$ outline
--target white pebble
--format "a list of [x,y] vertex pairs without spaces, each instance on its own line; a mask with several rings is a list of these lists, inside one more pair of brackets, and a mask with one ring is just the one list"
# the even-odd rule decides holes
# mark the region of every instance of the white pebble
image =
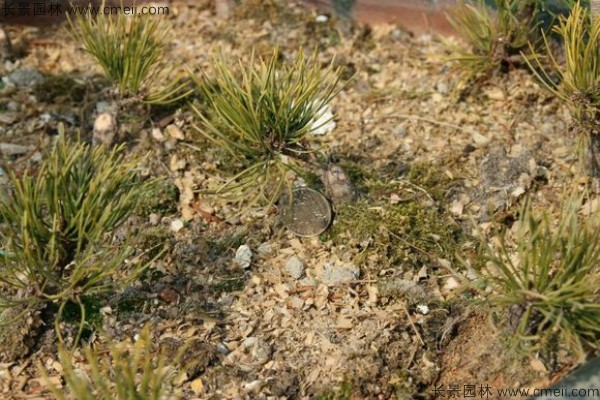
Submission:
[[170,228],[173,232],[177,233],[178,232],[184,227],[184,222],[179,219],[174,219],[176,220],[171,221]]
[[420,304],[416,306],[416,310],[420,313],[424,315],[426,315],[428,314],[430,310],[428,306],[424,304]]
[[252,251],[249,246],[245,245],[241,245],[237,250],[235,255],[234,262],[243,268],[247,268],[250,266],[252,259]]
[[303,277],[305,273],[305,269],[304,264],[302,260],[296,256],[291,256],[287,261],[285,267],[286,272],[295,280],[299,279]]

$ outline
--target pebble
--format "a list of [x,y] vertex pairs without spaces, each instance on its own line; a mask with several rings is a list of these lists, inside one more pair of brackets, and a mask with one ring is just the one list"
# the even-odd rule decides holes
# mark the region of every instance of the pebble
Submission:
[[176,140],[183,140],[186,138],[185,137],[182,131],[177,125],[171,124],[165,128],[167,135]]
[[[246,346],[245,342],[243,347],[247,348],[251,357],[253,362],[259,365],[263,365],[269,361],[271,357],[272,353],[272,348],[264,339],[255,338],[251,346]],[[245,339],[247,340],[251,338]]]
[[[267,255],[273,251],[271,243],[265,242],[259,245],[257,249],[257,252],[262,255]],[[214,212],[209,212],[209,214],[214,214]]]
[[445,290],[450,291],[460,287],[460,283],[459,280],[454,277],[449,277],[451,278],[448,278],[443,287]]
[[159,215],[155,213],[151,213],[149,216],[149,223],[154,226],[158,225],[160,221],[160,217]]
[[445,82],[441,82],[441,81],[437,83],[436,88],[437,92],[441,93],[442,94],[447,94],[448,92],[448,86]]
[[179,219],[174,219],[176,220],[171,221],[170,228],[172,231],[176,233],[180,231],[184,226],[184,225],[183,221]]
[[151,130],[151,134],[154,139],[159,142],[164,142],[166,139],[164,135],[160,129],[158,128],[154,128]]
[[491,139],[479,133],[477,130],[473,129],[471,136],[476,145],[484,146],[490,143]]
[[234,262],[244,269],[250,267],[252,259],[252,251],[249,246],[245,245],[241,245],[237,250],[235,255]]
[[29,146],[15,145],[17,144],[7,143],[0,143],[0,153],[7,156],[13,156],[18,155],[25,154],[33,149],[33,147]]
[[322,281],[326,283],[336,283],[354,280],[358,279],[360,275],[360,270],[357,266],[350,264],[339,266],[334,265],[330,262],[326,262],[323,268]]
[[217,352],[221,354],[226,355],[230,353],[230,349],[224,344],[223,343],[219,343],[216,347]]
[[285,269],[288,274],[291,277],[296,280],[300,279],[304,276],[305,272],[305,267],[303,261],[295,255],[288,259],[285,265]]
[[402,137],[406,136],[407,131],[406,126],[402,123],[400,123],[394,128],[393,133],[394,135],[398,137]]
[[2,80],[7,86],[22,87],[32,87],[37,85],[43,83],[45,79],[41,73],[35,69],[26,67],[15,70],[7,76],[3,77]]
[[258,339],[255,337],[249,337],[245,339],[242,344],[247,349],[249,349],[256,344]]
[[505,99],[505,95],[503,91],[499,88],[492,88],[486,91],[486,93],[490,100],[501,101]]
[[94,122],[93,129],[93,135],[92,140],[94,145],[98,145],[102,144],[106,145],[110,145],[114,142],[117,131],[117,121],[113,113],[107,112],[101,112],[96,118]]
[[427,315],[430,311],[429,307],[427,305],[423,304],[419,304],[416,306],[416,310],[420,313],[424,315]]
[[0,124],[6,125],[10,125],[20,119],[19,114],[14,112],[4,112],[0,113]]

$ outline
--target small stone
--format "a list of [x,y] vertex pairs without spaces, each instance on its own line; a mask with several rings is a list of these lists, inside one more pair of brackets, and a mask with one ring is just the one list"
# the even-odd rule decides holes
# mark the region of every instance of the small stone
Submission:
[[501,101],[505,99],[505,95],[503,91],[499,88],[490,88],[486,93],[488,97],[490,100]]
[[204,389],[205,390],[203,382],[201,378],[197,378],[190,382],[190,387],[194,392],[197,395],[204,393]]
[[448,92],[448,85],[444,82],[441,81],[437,83],[436,88],[437,92],[438,92],[442,94],[447,94]]
[[323,23],[327,22],[329,19],[330,18],[326,15],[323,14],[319,15],[315,18],[316,22]]
[[32,68],[24,67],[16,70],[7,76],[2,78],[2,80],[7,86],[22,87],[32,87],[43,83],[45,79],[42,74],[38,71]]
[[170,287],[168,287],[164,289],[159,293],[159,297],[164,301],[168,303],[175,303],[175,304],[179,303],[180,298],[180,294],[174,289]]
[[103,144],[109,146],[113,144],[116,136],[117,130],[117,121],[115,117],[112,113],[106,112],[101,112],[96,118],[94,122],[93,128],[93,132],[92,141],[94,145],[99,145]]
[[262,380],[257,380],[259,379],[248,382],[243,385],[243,387],[244,391],[248,393],[259,393],[263,387],[264,385],[264,381]]
[[184,226],[184,225],[183,221],[179,219],[174,219],[176,220],[171,221],[170,228],[172,231],[176,233],[180,231]]
[[482,146],[489,144],[491,140],[487,137],[481,134],[476,130],[474,129],[472,132],[472,138],[475,143],[476,144]]
[[149,216],[149,223],[154,226],[158,225],[160,221],[160,217],[159,215],[155,213],[151,213]]
[[424,315],[427,315],[430,311],[429,307],[427,305],[423,304],[419,304],[416,306],[416,310],[420,313]]
[[107,315],[111,315],[112,313],[112,308],[109,306],[104,306],[106,307],[101,307],[99,311],[101,315],[105,316]]
[[419,281],[427,279],[429,275],[428,276],[427,266],[425,265],[423,265],[418,272],[416,276],[417,281]]
[[540,129],[539,129],[542,134],[546,136],[550,136],[553,135],[556,130],[556,128],[555,124],[550,123],[546,122],[541,125]]
[[394,135],[401,138],[406,136],[407,130],[405,125],[401,123],[400,123],[394,128],[393,133]]
[[252,259],[252,251],[249,246],[245,245],[241,245],[237,250],[235,255],[234,262],[244,269],[250,267]]
[[28,153],[33,148],[29,146],[25,146],[9,143],[0,143],[0,153],[1,153],[6,156],[12,156],[24,154]]
[[218,345],[217,343],[216,349],[218,353],[225,355],[229,354],[231,352],[229,348],[224,344],[223,343],[219,343]]
[[164,135],[160,129],[158,128],[153,128],[151,131],[152,136],[156,141],[160,142],[164,142],[166,139]]
[[446,291],[451,291],[459,287],[460,287],[460,282],[454,277],[449,277],[443,287]]
[[256,344],[258,339],[255,337],[249,337],[245,339],[242,344],[247,349],[249,349]]
[[329,262],[326,262],[323,268],[322,281],[326,283],[337,283],[350,281],[358,279],[360,275],[360,271],[359,267],[351,264],[340,266],[336,266]]
[[[271,243],[265,242],[259,245],[256,252],[262,255],[267,255],[273,251]],[[212,212],[208,214],[212,214],[215,212]]]
[[10,125],[14,123],[18,120],[20,120],[20,117],[18,113],[12,112],[3,112],[1,113],[0,114],[0,124],[6,125]]
[[187,164],[186,160],[177,156],[177,154],[172,154],[172,155],[169,160],[169,167],[172,172],[177,172],[185,169],[185,168]]
[[468,267],[465,275],[467,278],[468,279],[473,281],[479,279],[479,275],[477,273],[473,268],[469,267]]
[[291,277],[296,280],[300,279],[304,276],[305,272],[305,267],[303,261],[296,256],[291,256],[288,260],[285,265],[285,269],[288,274]]
[[272,353],[272,349],[270,345],[266,341],[262,339],[256,339],[256,340],[252,346],[248,348],[253,361],[255,363],[259,365],[263,365],[268,362],[271,358]]
[[183,133],[180,128],[177,125],[171,124],[165,128],[166,132],[171,138],[176,140],[180,140],[180,141],[185,139],[185,137]]

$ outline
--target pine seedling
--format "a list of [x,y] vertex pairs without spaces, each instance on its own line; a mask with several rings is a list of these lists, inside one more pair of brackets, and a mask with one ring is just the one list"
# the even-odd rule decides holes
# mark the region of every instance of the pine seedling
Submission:
[[[84,47],[85,51],[92,56],[116,87],[120,98],[135,98],[151,104],[163,104],[176,101],[188,95],[187,84],[178,77],[171,78],[175,68],[167,66],[166,53],[166,46],[170,31],[166,22],[158,17],[139,14],[128,15],[124,13],[95,15],[91,12],[77,13],[75,17],[67,15],[73,38]],[[103,3],[100,9],[105,9]],[[121,2],[121,11],[124,8]]]
[[447,19],[458,33],[468,43],[469,49],[453,48],[455,54],[446,59],[455,62],[463,84],[479,76],[484,76],[496,71],[507,71],[509,67],[522,64],[521,52],[528,49],[528,42],[537,43],[539,34],[538,16],[543,2],[539,0],[494,0],[496,10],[491,9],[484,0],[477,0],[472,4],[464,0],[457,0],[455,7],[451,8],[447,14]]
[[[138,399],[149,400],[178,399],[182,397],[176,391],[177,382],[184,378],[185,368],[180,368],[180,363],[187,347],[183,346],[179,352],[172,358],[164,350],[154,351],[151,338],[150,326],[146,325],[135,342],[125,341],[110,345],[106,351],[87,347],[82,351],[88,371],[77,369],[73,359],[73,354],[63,347],[59,347],[59,360],[62,368],[67,390],[62,390],[55,385],[49,384],[52,394],[56,400],[64,400],[74,398],[80,400],[121,400]],[[47,373],[42,366],[38,366],[44,378],[49,381]]]
[[120,226],[131,214],[138,204],[146,199],[156,180],[141,181],[137,166],[139,159],[125,160],[122,147],[110,150],[102,146],[93,148],[87,145],[67,139],[61,126],[59,138],[36,173],[26,173],[21,177],[10,174],[11,193],[7,202],[0,202],[0,216],[2,220],[0,231],[4,255],[0,257],[0,311],[10,307],[22,307],[26,309],[40,305],[58,304],[57,325],[68,301],[78,304],[81,310],[80,334],[85,320],[85,309],[81,298],[115,289],[114,285],[127,285],[141,273],[141,264],[125,262],[133,251],[126,245],[118,249],[105,244],[106,236]]
[[197,106],[193,107],[202,124],[196,127],[197,131],[231,156],[231,163],[239,166],[238,172],[215,191],[234,200],[247,201],[247,208],[259,203],[272,205],[285,188],[289,188],[288,173],[301,171],[309,153],[316,151],[311,146],[312,135],[309,133],[330,121],[320,117],[339,90],[340,71],[331,64],[323,69],[315,53],[312,57],[306,58],[301,50],[292,61],[280,62],[278,49],[269,58],[255,63],[254,57],[246,64],[240,62],[237,69],[230,67],[222,57],[213,59],[214,77],[204,76],[203,80],[195,79],[207,102],[207,113],[202,112]]
[[491,300],[494,304],[509,306],[513,314],[517,316],[515,324],[515,337],[518,343],[528,349],[537,349],[555,335],[571,349],[582,355],[586,349],[598,347],[600,336],[600,290],[597,284],[600,274],[600,218],[597,214],[585,219],[578,214],[582,204],[582,197],[569,197],[556,224],[551,223],[548,211],[536,216],[531,210],[530,204],[526,204],[522,209],[516,232],[514,251],[509,248],[505,232],[498,236],[500,245],[498,249],[487,248],[488,260],[485,276],[494,293]]
[[600,16],[592,16],[589,10],[576,2],[568,18],[561,17],[558,23],[553,29],[563,41],[565,60],[564,66],[557,60],[557,56],[553,54],[548,37],[543,36],[550,67],[546,69],[542,62],[545,58],[531,50],[533,55],[526,59],[529,66],[543,86],[563,102],[568,108],[575,122],[574,127],[580,139],[578,149],[580,162],[585,165],[590,176],[596,179],[600,179]]

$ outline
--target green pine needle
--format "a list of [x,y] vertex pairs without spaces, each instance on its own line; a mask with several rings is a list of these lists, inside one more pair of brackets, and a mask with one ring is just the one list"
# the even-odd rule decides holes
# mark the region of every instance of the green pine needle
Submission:
[[247,207],[260,203],[270,205],[274,203],[284,188],[289,187],[288,174],[300,170],[308,154],[312,152],[310,131],[316,128],[313,123],[339,90],[340,71],[331,65],[322,68],[316,53],[310,58],[305,57],[302,51],[292,60],[281,63],[279,51],[275,50],[269,60],[254,61],[254,55],[248,64],[240,63],[237,68],[231,68],[222,57],[213,59],[214,76],[193,77],[208,103],[206,112],[195,105],[195,111],[202,124],[195,129],[211,142],[229,153],[232,162],[240,166],[239,172],[214,192],[230,196],[234,199],[246,201]]

